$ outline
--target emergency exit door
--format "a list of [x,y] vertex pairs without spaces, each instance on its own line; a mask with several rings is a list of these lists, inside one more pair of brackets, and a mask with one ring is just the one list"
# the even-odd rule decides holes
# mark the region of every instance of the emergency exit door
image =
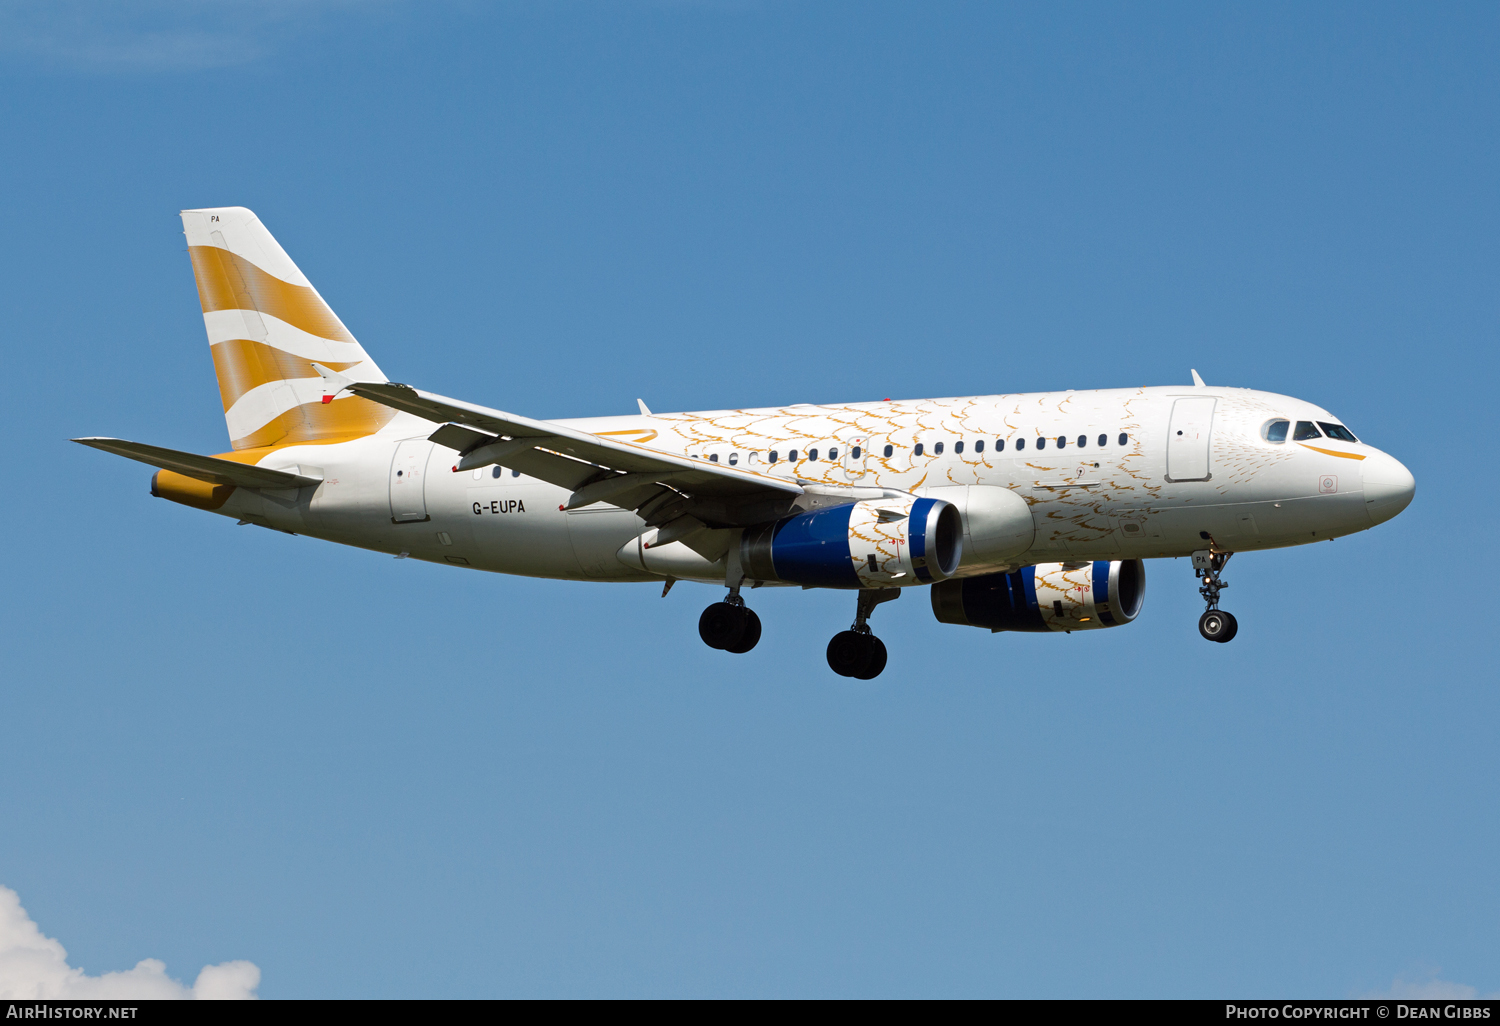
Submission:
[[851,482],[861,479],[865,473],[865,462],[867,455],[867,437],[862,434],[845,434],[840,436],[841,466],[845,480]]
[[1216,402],[1215,397],[1184,397],[1176,400],[1172,409],[1167,444],[1167,480],[1175,482],[1208,480],[1210,476],[1210,443],[1212,423]]

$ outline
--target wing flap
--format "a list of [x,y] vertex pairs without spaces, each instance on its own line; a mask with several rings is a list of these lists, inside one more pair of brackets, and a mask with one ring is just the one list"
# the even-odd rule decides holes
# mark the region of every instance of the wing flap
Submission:
[[496,436],[467,427],[446,422],[429,436],[430,441],[464,454],[478,447],[496,441]]

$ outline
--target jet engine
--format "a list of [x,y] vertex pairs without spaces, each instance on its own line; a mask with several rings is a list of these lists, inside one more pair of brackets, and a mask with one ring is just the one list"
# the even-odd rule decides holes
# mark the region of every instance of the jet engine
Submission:
[[962,569],[965,576],[1008,569],[1032,546],[1036,531],[1029,505],[1016,491],[1000,486],[936,486],[927,490],[929,496],[951,502],[958,507],[964,528]]
[[940,582],[930,589],[934,615],[941,622],[986,628],[992,631],[1067,632],[1117,626],[1135,620],[1143,605],[1145,581],[1144,564],[1139,560],[1036,564],[1016,571]]
[[945,581],[957,570],[962,554],[963,528],[958,509],[946,501],[928,498],[895,497],[869,500],[791,515],[775,522],[744,530],[740,553],[742,567],[747,579],[832,588],[891,588]]

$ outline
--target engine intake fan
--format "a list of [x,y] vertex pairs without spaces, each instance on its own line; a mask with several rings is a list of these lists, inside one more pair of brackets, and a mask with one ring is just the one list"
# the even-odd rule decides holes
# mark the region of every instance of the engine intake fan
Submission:
[[1019,631],[1034,632],[1088,630],[1117,626],[1134,621],[1143,606],[1145,582],[1144,563],[1140,560],[1037,564],[1017,571],[941,582],[930,589],[934,614],[940,622],[979,627],[995,631]]

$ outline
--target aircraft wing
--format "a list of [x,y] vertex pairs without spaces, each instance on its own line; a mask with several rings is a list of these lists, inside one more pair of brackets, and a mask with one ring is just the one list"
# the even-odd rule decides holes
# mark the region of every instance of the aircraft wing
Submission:
[[319,485],[321,479],[244,464],[220,458],[189,453],[115,438],[86,437],[71,439],[78,443],[211,483],[266,489],[291,489]]
[[[567,509],[602,501],[639,512],[650,522],[661,522],[686,512],[707,523],[754,523],[775,516],[804,491],[797,483],[743,469],[662,451],[421,391],[404,384],[357,382],[343,387],[356,395],[443,425],[430,436],[432,440],[459,452],[458,470],[497,463],[573,491]],[[686,501],[660,504],[674,493]]]

